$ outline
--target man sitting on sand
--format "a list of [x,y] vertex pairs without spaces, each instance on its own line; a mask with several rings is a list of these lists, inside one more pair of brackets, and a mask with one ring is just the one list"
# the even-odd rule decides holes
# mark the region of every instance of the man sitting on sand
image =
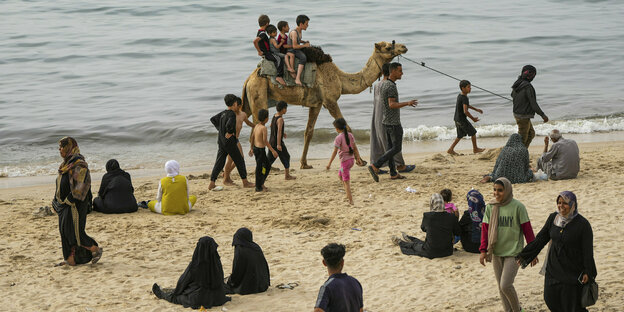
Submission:
[[544,141],[545,145],[543,154],[537,159],[537,168],[543,170],[551,180],[559,180],[576,178],[580,169],[580,162],[579,149],[576,142],[570,139],[564,139],[559,130],[554,129],[549,133],[550,140],[554,143],[548,151],[549,138],[545,137]]
[[327,268],[329,276],[328,280],[321,286],[315,306],[314,312],[336,311],[351,312],[363,312],[363,292],[362,287],[358,280],[341,272],[344,265],[345,246],[341,244],[331,243],[324,247],[321,251],[323,258],[323,263]]

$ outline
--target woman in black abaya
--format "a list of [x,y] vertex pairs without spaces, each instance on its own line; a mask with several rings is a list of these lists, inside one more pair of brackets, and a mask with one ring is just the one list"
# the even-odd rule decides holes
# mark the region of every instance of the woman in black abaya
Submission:
[[173,292],[163,291],[158,284],[154,283],[152,290],[157,297],[188,308],[198,309],[202,307],[209,308],[222,305],[231,300],[230,297],[225,296],[223,281],[224,277],[221,261],[217,250],[218,244],[210,237],[206,236],[199,239],[197,244],[191,261],[184,272],[180,277],[174,291]]
[[136,212],[138,208],[136,200],[133,193],[134,189],[132,185],[131,178],[129,174],[120,168],[118,161],[114,159],[110,159],[106,164],[107,173],[103,175],[98,194],[98,196],[93,201],[94,210],[103,213],[127,213]]
[[232,270],[232,274],[229,276],[225,286],[226,293],[231,294],[235,293],[243,295],[263,292],[267,290],[270,285],[270,274],[268,265],[261,248],[253,240],[252,232],[246,228],[240,228],[234,235],[232,244],[235,248]]
[[56,183],[56,190],[52,205],[59,217],[59,227],[64,261],[57,265],[73,265],[91,262],[95,264],[102,257],[102,250],[94,239],[88,236],[85,231],[86,219],[91,199],[91,180],[87,162],[81,154],[76,140],[70,137],[64,137],[59,142],[59,151],[64,160],[59,168]]

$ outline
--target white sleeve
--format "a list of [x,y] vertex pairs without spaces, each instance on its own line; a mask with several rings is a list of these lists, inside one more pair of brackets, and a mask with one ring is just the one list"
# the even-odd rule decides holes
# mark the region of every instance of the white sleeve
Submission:
[[162,198],[162,189],[160,181],[159,182],[158,190],[157,197],[158,198],[156,198],[158,202],[161,202]]

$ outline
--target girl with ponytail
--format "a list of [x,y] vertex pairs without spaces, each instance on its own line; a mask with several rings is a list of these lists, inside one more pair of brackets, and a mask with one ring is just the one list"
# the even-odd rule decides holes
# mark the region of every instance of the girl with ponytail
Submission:
[[339,177],[342,182],[345,189],[347,199],[352,206],[353,204],[353,200],[350,187],[350,170],[353,166],[356,159],[361,159],[353,135],[348,130],[347,124],[344,118],[339,118],[332,122],[338,134],[334,141],[334,149],[331,157],[326,169],[329,170],[337,152],[341,161],[341,168],[339,172]]

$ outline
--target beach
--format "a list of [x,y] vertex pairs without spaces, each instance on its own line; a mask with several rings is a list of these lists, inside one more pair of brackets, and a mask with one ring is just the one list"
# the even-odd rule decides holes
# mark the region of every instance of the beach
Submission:
[[[233,254],[232,235],[241,226],[253,230],[254,239],[263,249],[271,270],[271,287],[264,293],[244,296],[232,295],[232,301],[208,311],[312,311],[319,288],[327,278],[327,272],[321,261],[320,248],[331,242],[346,244],[344,272],[357,278],[364,288],[364,311],[501,311],[501,305],[491,263],[484,267],[479,264],[478,255],[464,252],[459,244],[455,245],[458,249],[452,256],[432,260],[403,254],[389,239],[403,231],[424,239],[420,226],[423,212],[429,211],[429,197],[444,188],[450,188],[460,212],[467,209],[465,194],[473,187],[481,191],[488,202],[492,200],[491,184],[479,184],[480,177],[493,169],[495,153],[467,154],[468,142],[462,142],[457,150],[467,155],[454,157],[442,152],[433,151],[405,154],[406,161],[417,165],[413,173],[406,173],[407,180],[392,181],[382,174],[380,183],[374,183],[365,167],[355,167],[351,174],[355,206],[347,205],[338,175],[338,163],[329,172],[324,169],[328,159],[309,160],[315,169],[301,170],[294,164],[296,181],[284,181],[283,171],[271,172],[266,184],[270,192],[259,193],[241,187],[237,173],[232,174],[239,186],[227,187],[222,191],[208,191],[207,170],[180,173],[189,176],[191,193],[198,196],[198,202],[189,214],[182,216],[162,216],[143,209],[131,214],[109,215],[94,212],[88,216],[86,230],[104,249],[104,256],[98,264],[73,267],[54,267],[62,258],[57,216],[35,217],[32,212],[39,207],[49,205],[54,192],[53,177],[44,185],[0,188],[0,212],[5,238],[0,246],[0,290],[4,295],[0,300],[0,310],[13,311],[188,311],[182,307],[157,299],[150,291],[154,282],[164,287],[173,287],[189,262],[198,239],[206,234],[217,241],[225,275],[231,271]],[[581,170],[577,180],[545,181],[514,185],[514,197],[525,204],[535,233],[541,229],[548,215],[556,210],[555,199],[560,191],[569,190],[577,194],[579,212],[593,225],[595,257],[601,296],[591,311],[618,311],[624,304],[623,270],[619,262],[624,256],[622,237],[621,191],[624,187],[624,139],[594,143],[580,143]],[[525,311],[547,311],[543,298],[543,276],[538,274],[541,263],[536,267],[520,270],[514,283]],[[154,199],[158,186],[159,175],[133,178],[136,200]],[[543,149],[541,137],[537,137],[530,148],[533,163]],[[293,289],[277,289],[276,284],[294,282],[299,285]],[[97,190],[100,180],[93,178],[92,190]],[[407,186],[416,189],[415,193],[406,192]],[[545,248],[538,258],[542,261],[546,252]]]

